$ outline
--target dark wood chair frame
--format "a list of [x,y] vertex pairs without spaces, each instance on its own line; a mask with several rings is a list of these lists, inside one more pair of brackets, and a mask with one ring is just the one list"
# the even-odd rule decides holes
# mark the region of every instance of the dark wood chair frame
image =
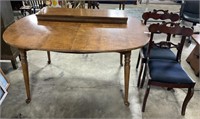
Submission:
[[95,6],[98,10],[99,8],[99,2],[95,1],[87,1],[88,3],[88,9],[95,9]]
[[190,36],[193,34],[193,30],[189,28],[181,27],[177,24],[173,23],[173,26],[167,26],[167,24],[172,24],[170,23],[164,23],[163,25],[155,24],[154,24],[149,27],[149,31],[151,32],[151,36],[149,44],[149,47],[147,52],[147,63],[145,63],[146,67],[145,68],[145,76],[147,73],[148,80],[148,84],[144,98],[142,108],[142,112],[146,111],[145,110],[146,102],[150,91],[150,87],[153,86],[166,87],[170,89],[175,88],[188,88],[188,91],[186,96],[182,105],[182,109],[181,114],[184,115],[185,115],[186,106],[192,97],[193,96],[195,83],[191,78],[191,81],[194,82],[189,84],[177,82],[178,83],[171,83],[155,81],[152,80],[150,74],[149,75],[149,70],[148,61],[152,59],[150,59],[148,58],[150,55],[150,50],[154,44],[153,39],[154,34],[159,33],[165,33],[169,35],[175,34],[176,35],[181,35],[182,37],[180,42],[176,45],[173,43],[169,41],[163,41],[157,44],[160,47],[166,47],[170,48],[174,47],[177,48],[178,51],[176,57],[177,55],[176,62],[180,64],[179,60],[181,56],[182,51],[186,37]]
[[[160,20],[164,21],[165,20],[170,20],[170,22],[178,22],[179,20],[179,15],[175,13],[169,13],[168,10],[155,10],[155,9],[152,11],[143,13],[142,18],[143,18],[142,23],[143,21],[144,25],[147,25],[147,23],[149,19],[153,19],[157,21]],[[141,86],[139,87],[142,88],[144,83],[144,77],[145,79],[144,75],[141,83],[140,85],[140,80],[143,72],[144,66],[144,65],[147,61],[146,57],[143,53],[143,48],[141,48],[139,52],[138,58],[137,60],[136,69],[138,69],[140,63],[140,69],[138,79],[137,87]],[[166,41],[170,41],[171,35],[168,35],[167,39],[166,40]]]

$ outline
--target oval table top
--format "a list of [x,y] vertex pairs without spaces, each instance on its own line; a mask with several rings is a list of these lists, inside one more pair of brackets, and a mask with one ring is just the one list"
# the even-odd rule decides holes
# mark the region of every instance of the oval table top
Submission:
[[75,53],[86,53],[109,52],[118,52],[129,51],[143,46],[149,41],[149,37],[143,32],[147,31],[147,27],[141,23],[141,21],[133,17],[128,17],[127,24],[119,24],[97,23],[91,23],[69,22],[43,21],[38,21],[36,15],[29,15],[15,22],[8,27],[5,31],[3,35],[5,42],[11,45],[20,49],[33,50],[38,50],[53,51]]

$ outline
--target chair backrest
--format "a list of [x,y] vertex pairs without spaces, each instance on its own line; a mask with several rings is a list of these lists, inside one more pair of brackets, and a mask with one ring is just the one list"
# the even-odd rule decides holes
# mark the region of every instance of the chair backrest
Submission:
[[168,10],[157,10],[153,9],[155,10],[143,13],[142,18],[143,18],[143,22],[146,26],[148,20],[151,19],[155,19],[156,20],[160,19],[161,20],[165,20],[169,19],[171,22],[175,22],[179,20],[180,18],[178,14],[174,13],[169,13]]
[[[156,47],[154,46],[161,48],[175,48],[177,50],[176,59],[179,63],[180,61],[182,52],[184,44],[186,37],[188,37],[192,35],[193,34],[193,30],[190,28],[186,28],[185,26],[181,27],[179,23],[168,22],[164,22],[160,24],[151,24],[149,27],[149,32],[151,32],[150,40],[149,42],[149,46],[147,52],[147,57],[151,56],[150,55],[151,48]],[[157,43],[154,40],[154,36],[155,32],[157,34],[165,34],[168,36],[166,37],[171,37],[171,35],[179,35],[181,36],[181,40],[178,42],[179,41],[174,41],[170,40],[170,41],[163,40]]]
[[45,6],[45,0],[28,0],[27,3],[29,5],[35,8],[36,9],[40,9]]

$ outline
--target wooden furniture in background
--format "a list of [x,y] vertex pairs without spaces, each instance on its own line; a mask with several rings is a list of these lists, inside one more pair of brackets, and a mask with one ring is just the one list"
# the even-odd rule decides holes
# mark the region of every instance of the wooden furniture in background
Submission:
[[99,2],[95,1],[88,1],[88,9],[95,9],[95,8],[99,9]]
[[199,60],[200,62],[199,58],[200,52],[199,54],[200,39],[200,34],[195,34],[193,35],[192,36],[192,37],[196,43],[196,46],[195,47],[187,58],[186,60],[190,65],[192,69],[193,69],[196,76],[199,76],[199,71],[200,73],[199,68]]
[[1,48],[0,52],[1,50],[0,57],[1,55],[0,59],[3,60],[11,60],[12,65],[14,69],[17,69],[16,61],[16,57],[19,56],[19,50],[16,48],[11,46],[4,42],[2,35],[4,31],[10,24],[14,23],[14,16],[12,10],[11,4],[10,1],[1,1],[1,20],[0,18],[1,26],[1,27],[0,46],[1,44],[0,48]]
[[26,12],[29,12],[27,13],[32,14],[33,13],[32,8],[34,7],[30,6],[21,6],[20,8],[22,15],[26,16]]
[[[58,52],[67,53],[83,53],[81,54],[90,53],[103,53],[116,52],[121,53],[125,56],[124,63],[125,61],[124,70],[124,104],[129,105],[128,99],[129,85],[130,69],[130,65],[131,51],[139,48],[147,44],[149,39],[147,35],[143,32],[148,30],[145,25],[141,24],[140,20],[133,17],[128,17],[127,24],[101,23],[95,23],[73,22],[66,22],[44,21],[38,21],[37,17],[33,14],[25,17],[19,20],[7,28],[3,35],[5,42],[20,49],[21,61],[24,78],[27,96],[26,102],[29,103],[31,100],[30,88],[29,83],[29,76],[27,58],[27,51],[32,50],[54,51]],[[93,14],[91,13],[99,14],[99,10],[92,9],[88,9],[81,13],[84,14]],[[113,15],[110,14],[110,10],[102,10],[107,13],[105,17],[109,17]],[[78,10],[82,11],[82,9],[78,9]],[[121,11],[117,11],[120,13]]]

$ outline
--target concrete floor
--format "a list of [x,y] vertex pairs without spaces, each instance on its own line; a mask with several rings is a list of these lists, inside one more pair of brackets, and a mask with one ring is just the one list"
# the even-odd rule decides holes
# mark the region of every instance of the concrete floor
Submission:
[[[153,87],[151,91],[147,103],[146,110],[143,114],[141,111],[141,107],[146,86],[146,83],[142,89],[138,89],[136,85],[138,73],[135,68],[137,58],[139,50],[133,50],[131,57],[131,69],[129,93],[129,98],[130,106],[126,107],[123,102],[123,91],[124,87],[123,78],[123,67],[120,67],[119,62],[119,53],[104,53],[84,55],[80,54],[73,54],[51,53],[52,59],[52,64],[48,65],[47,60],[46,52],[40,51],[28,51],[28,57],[32,100],[30,104],[25,103],[26,96],[20,61],[17,58],[19,67],[17,70],[13,70],[10,63],[2,63],[1,66],[11,83],[11,85],[8,91],[9,93],[1,106],[0,117],[3,118],[111,118],[154,119],[156,118],[161,119],[198,119],[200,116],[200,105],[199,101],[200,97],[200,82],[199,78],[195,76],[192,70],[185,60],[195,45],[193,42],[190,46],[185,45],[182,57],[182,65],[187,72],[196,82],[194,95],[187,107],[186,114],[185,116],[181,116],[181,106],[187,91],[184,89],[174,89],[174,92],[161,88]],[[150,9],[157,8],[168,9],[172,11],[177,11],[181,7],[178,5],[143,5],[132,6],[127,4],[126,9],[137,8]],[[119,5],[100,5],[100,8],[117,8]]]

